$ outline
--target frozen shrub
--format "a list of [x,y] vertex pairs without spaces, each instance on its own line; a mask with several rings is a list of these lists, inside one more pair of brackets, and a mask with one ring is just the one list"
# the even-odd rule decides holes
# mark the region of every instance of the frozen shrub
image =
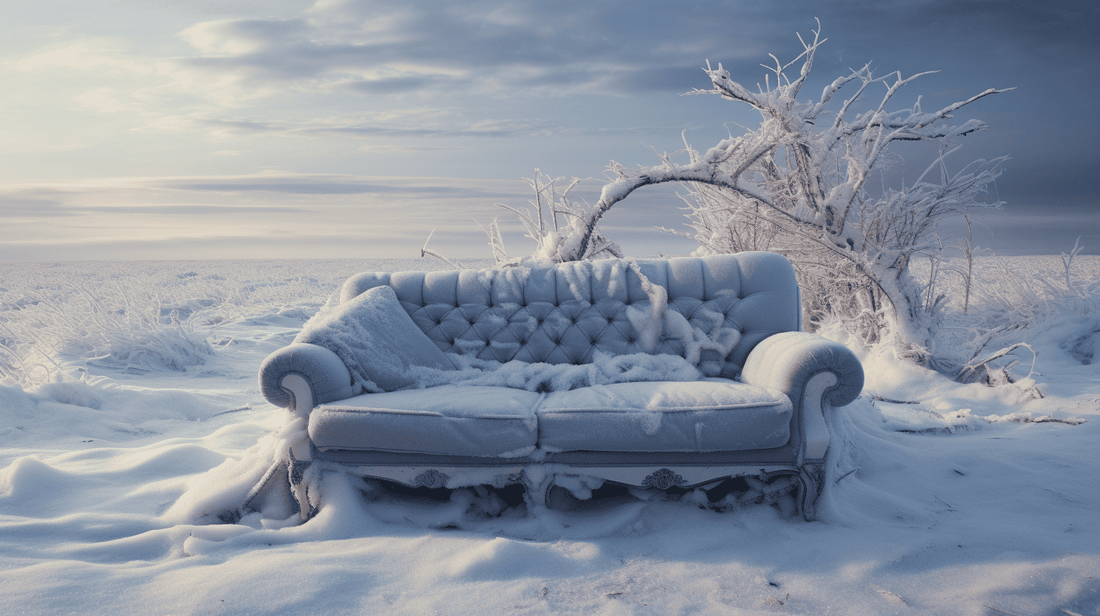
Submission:
[[[935,316],[943,299],[930,295],[910,273],[910,264],[918,256],[938,247],[936,223],[976,208],[997,206],[978,201],[999,174],[1000,160],[974,162],[951,174],[945,162],[961,137],[987,127],[975,119],[953,125],[949,121],[955,111],[982,98],[1005,90],[990,89],[932,112],[924,112],[918,99],[910,108],[891,109],[898,91],[927,72],[904,78],[899,72],[875,77],[869,64],[831,81],[818,100],[799,100],[800,92],[812,70],[815,54],[823,42],[818,28],[799,56],[785,65],[776,61],[761,88],[754,92],[734,81],[722,65],[705,69],[714,88],[692,92],[720,95],[723,99],[750,106],[761,114],[760,127],[721,141],[702,153],[685,143],[685,163],[663,154],[661,166],[633,169],[613,162],[608,170],[615,179],[604,187],[598,202],[587,209],[556,245],[553,261],[589,259],[601,216],[640,187],[675,181],[695,186],[688,216],[700,254],[766,249],[787,254],[795,264],[805,290],[810,324],[832,316],[845,319],[867,343],[888,337],[905,356],[927,364]],[[937,150],[935,159],[914,183],[871,190],[868,180],[883,176],[893,148],[901,142],[927,142]],[[868,103],[874,86],[885,90]],[[833,100],[843,92],[847,98],[839,104]]]

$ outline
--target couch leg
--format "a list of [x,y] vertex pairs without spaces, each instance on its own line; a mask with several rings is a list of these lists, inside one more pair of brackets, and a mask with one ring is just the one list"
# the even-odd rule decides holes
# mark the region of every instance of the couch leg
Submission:
[[817,513],[817,503],[824,487],[825,479],[825,461],[804,463],[801,467],[799,476],[801,487],[799,498],[799,503],[805,521],[815,521]]
[[529,473],[524,472],[521,480],[525,488],[526,494],[526,498],[529,508],[545,508],[547,505],[547,495],[553,483],[554,476],[551,474],[533,478]]
[[291,489],[294,499],[297,503],[299,508],[300,517],[303,522],[308,521],[316,512],[316,508],[311,505],[308,492],[308,483],[305,479],[305,474],[313,462],[297,460],[292,453],[288,456],[289,460],[289,467],[288,472]]
[[246,514],[255,511],[259,511],[263,504],[269,497],[270,492],[282,489],[284,493],[289,491],[288,461],[284,459],[275,461],[256,485],[250,490],[241,507],[241,511]]

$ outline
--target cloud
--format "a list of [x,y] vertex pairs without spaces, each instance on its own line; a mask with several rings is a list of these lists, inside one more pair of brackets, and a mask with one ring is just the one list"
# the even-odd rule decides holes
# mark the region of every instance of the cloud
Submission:
[[191,67],[235,76],[244,82],[307,84],[370,94],[463,91],[507,93],[581,91],[611,85],[610,91],[667,89],[682,90],[686,79],[669,77],[674,70],[698,64],[717,52],[726,56],[756,52],[754,29],[744,23],[751,10],[732,5],[708,5],[705,10],[716,13],[713,19],[701,20],[689,14],[701,10],[659,3],[524,2],[493,2],[433,3],[429,6],[397,0],[370,1],[343,0],[319,2],[299,17],[287,19],[225,19],[195,24],[181,33],[199,54],[185,61]]
[[142,215],[151,216],[175,216],[215,218],[221,216],[242,214],[247,215],[282,215],[296,213],[309,213],[311,208],[284,206],[242,205],[208,204],[161,204],[157,205],[90,206],[81,206],[81,212],[88,214],[106,214],[126,216]]
[[497,213],[494,201],[518,202],[527,199],[527,187],[519,181],[288,174],[269,172],[245,176],[212,176],[114,179],[80,184],[6,187],[0,197],[0,260],[144,259],[223,258],[289,258],[419,256],[419,248],[435,226],[441,228],[432,244],[455,256],[484,255],[484,238],[470,217],[485,219]]
[[[34,187],[24,188],[6,188],[5,194],[0,194],[0,220],[14,225],[16,221],[52,220],[51,224],[66,224],[56,222],[60,218],[106,215],[115,216],[163,216],[214,217],[241,214],[246,215],[304,213],[310,208],[298,206],[276,205],[196,203],[173,203],[147,204],[127,202],[135,197],[133,193],[135,185],[69,186],[61,190],[51,190]],[[136,191],[148,193],[150,189],[169,190],[173,188],[167,181],[148,181]],[[287,190],[282,192],[301,194],[339,194],[338,191],[327,191],[321,186],[314,190]],[[201,191],[206,190],[200,183],[191,188],[184,184],[179,189]],[[116,202],[111,205],[101,205],[102,201]],[[276,185],[271,192],[281,192]]]
[[[820,14],[826,36],[836,37],[820,60],[843,71],[849,62],[866,62],[882,51],[885,36],[899,53],[919,49],[926,55],[943,47],[945,31],[954,33],[948,45],[953,51],[994,53],[1010,41],[1022,39],[1040,49],[1065,49],[1066,40],[1084,41],[1096,23],[1096,12],[1065,0],[1047,4],[977,0],[888,0],[878,3],[792,1],[779,6],[750,2],[678,4],[663,2],[613,2],[520,0],[506,3],[484,0],[455,3],[409,3],[402,0],[323,0],[298,16],[280,19],[224,19],[196,24],[182,32],[198,53],[185,63],[250,83],[330,87],[369,95],[455,92],[512,95],[594,92],[621,94],[657,91],[683,91],[701,83],[697,68],[708,59],[760,73],[756,64],[772,52],[785,59],[800,52],[795,31],[808,35]],[[974,23],[995,23],[997,27],[973,28]]]
[[[677,3],[615,0],[472,0],[456,3],[391,0],[320,0],[305,10],[303,0],[181,3],[164,0],[135,0],[138,4],[176,7],[173,18],[145,21],[137,12],[106,39],[100,25],[70,23],[71,39],[51,39],[0,66],[13,80],[1,105],[26,128],[21,152],[48,152],[48,160],[9,152],[24,172],[66,174],[172,173],[177,170],[324,169],[448,175],[520,176],[536,165],[560,173],[597,174],[609,157],[631,164],[656,162],[642,145],[675,150],[684,127],[695,147],[706,148],[726,121],[756,124],[750,112],[712,97],[679,99],[669,96],[708,85],[700,65],[721,62],[748,88],[763,80],[768,51],[787,61],[802,51],[795,32],[808,36],[818,14],[828,42],[821,48],[804,95],[810,99],[835,77],[870,60],[883,70],[943,70],[909,87],[899,101],[908,104],[923,92],[926,109],[965,97],[990,86],[1022,86],[1011,94],[986,99],[958,114],[988,120],[992,130],[968,138],[962,158],[1013,155],[996,196],[1012,204],[1062,202],[1095,209],[1099,175],[1095,173],[1100,123],[1089,121],[1097,95],[1098,11],[1086,3],[1003,0],[810,0]],[[277,177],[154,178],[124,194],[137,214],[200,217],[247,216],[247,211],[216,208],[290,204],[399,200],[447,203],[452,214],[477,200],[526,203],[526,192],[466,187],[448,192],[444,183],[404,183],[375,177],[282,175]],[[1,193],[0,218],[14,213],[64,217],[90,208],[92,189],[71,194]],[[85,152],[55,152],[74,143],[87,144]],[[89,122],[90,111],[111,114]]]
[[471,120],[461,117],[449,110],[422,109],[408,110],[402,114],[380,114],[375,117],[366,117],[356,114],[321,119],[267,121],[197,116],[176,118],[171,127],[177,130],[199,127],[212,130],[212,134],[222,138],[237,134],[278,134],[292,136],[336,136],[365,138],[382,137],[501,138],[544,133],[555,129],[544,122],[531,120]]
[[83,93],[72,98],[73,100],[85,106],[93,108],[101,112],[106,112],[110,113],[128,111],[140,111],[143,106],[134,103],[120,102],[119,97],[122,93],[110,87],[101,87]]
[[[196,259],[280,259],[293,258],[332,259],[365,258],[375,259],[390,258],[412,259],[421,257],[419,249],[424,239],[424,233],[397,230],[368,237],[360,234],[334,234],[258,235],[240,234],[168,235],[154,239],[129,238],[121,239],[75,239],[70,241],[0,242],[4,252],[0,261],[41,262],[104,260],[131,261]],[[470,256],[485,257],[479,253],[481,247],[462,246],[456,251],[452,248],[448,253],[460,257]]]
[[394,77],[383,77],[372,79],[349,80],[342,86],[349,91],[371,94],[386,94],[413,91],[429,87],[442,89],[452,84],[451,80],[442,78],[423,75],[407,75]]
[[385,153],[406,154],[432,152],[453,152],[462,148],[424,145],[399,145],[387,143],[375,143],[360,147],[359,150],[368,153]]
[[286,94],[288,88],[305,93],[339,92],[366,95],[441,95],[471,93],[499,96],[558,95],[579,92],[630,94],[659,91],[676,93],[705,83],[697,69],[705,60],[721,61],[736,74],[763,75],[757,65],[771,51],[785,60],[801,51],[794,32],[809,33],[818,14],[829,42],[818,61],[831,70],[878,59],[893,60],[882,56],[921,58],[951,54],[991,58],[1020,55],[1021,44],[1038,54],[1073,54],[1066,59],[1087,58],[1096,48],[1097,11],[1083,3],[1061,0],[1043,3],[981,0],[886,0],[875,2],[793,0],[779,5],[761,2],[712,2],[687,5],[652,1],[595,3],[588,0],[472,0],[460,3],[411,3],[404,0],[322,0],[307,9],[275,17],[221,18],[194,23],[177,34],[193,53],[151,62],[135,50],[125,54],[105,41],[80,42],[41,52],[9,64],[20,70],[37,71],[52,67],[155,73],[173,80],[176,85],[229,105],[242,100]]
[[315,213],[354,204],[379,204],[384,211],[396,213],[407,204],[433,208],[442,216],[463,216],[464,210],[472,204],[487,206],[495,201],[514,201],[526,198],[527,188],[522,181],[483,180],[447,178],[383,177],[331,174],[296,174],[271,171],[251,175],[131,178],[102,179],[94,182],[14,185],[0,187],[0,221],[83,216],[189,216],[199,220],[218,221],[219,217],[264,215],[269,222],[272,215]]
[[112,69],[141,74],[152,74],[156,69],[148,64],[136,61],[121,54],[119,50],[106,45],[90,43],[78,43],[41,52],[22,59],[5,63],[20,71],[40,72],[58,68],[82,70],[95,70]]
[[420,179],[410,178],[369,178],[355,176],[280,174],[219,178],[204,177],[196,178],[170,178],[148,181],[147,185],[172,190],[227,193],[269,192],[291,195],[410,195],[426,197],[434,196],[467,199],[511,199],[517,196],[516,192],[494,190],[478,185],[474,182],[463,182],[441,178]]
[[201,52],[213,57],[242,56],[257,53],[270,46],[272,40],[300,42],[306,31],[305,23],[301,20],[255,19],[236,19],[201,22],[184,30],[180,35]]
[[231,182],[192,183],[171,185],[166,187],[184,190],[222,192],[260,191],[304,195],[324,195],[402,192],[453,192],[443,187],[407,187],[399,189],[375,185],[331,182],[290,182],[276,181],[242,182]]
[[[435,106],[458,97],[547,98],[583,93],[622,96],[683,92],[708,85],[699,67],[708,60],[722,63],[749,86],[764,75],[758,64],[771,52],[786,60],[801,52],[795,33],[809,34],[820,14],[828,41],[818,59],[819,73],[830,78],[850,65],[878,59],[891,71],[897,59],[925,58],[919,69],[941,68],[942,49],[963,44],[966,53],[993,53],[1021,37],[1039,49],[1058,48],[1058,33],[1081,37],[1096,16],[1061,0],[1049,6],[982,0],[886,0],[880,3],[796,0],[779,7],[757,2],[700,3],[687,6],[664,2],[514,1],[476,0],[460,3],[411,3],[400,0],[322,0],[307,9],[274,17],[221,18],[194,23],[178,33],[192,53],[155,61],[96,40],[48,50],[10,64],[25,71],[62,67],[92,71],[119,70],[147,74],[161,87],[147,90],[149,101],[124,96],[120,85],[105,86],[78,94],[76,101],[104,112],[139,111],[147,129],[180,131],[205,125],[215,138],[251,133],[333,134],[400,137],[447,136],[509,136],[531,134],[527,126],[495,131],[433,125],[424,117],[415,122],[349,122],[346,116],[337,124],[274,117],[269,111],[285,104],[288,110],[321,103],[349,109],[347,98],[415,97]],[[227,118],[219,109],[247,109],[239,119]],[[183,102],[196,95],[215,108]],[[969,28],[968,24],[993,22],[998,28]]]
[[9,189],[6,194],[0,194],[0,220],[32,218],[53,218],[73,215],[72,211],[65,204],[63,200],[50,196],[37,196],[38,190],[21,191],[13,191]]

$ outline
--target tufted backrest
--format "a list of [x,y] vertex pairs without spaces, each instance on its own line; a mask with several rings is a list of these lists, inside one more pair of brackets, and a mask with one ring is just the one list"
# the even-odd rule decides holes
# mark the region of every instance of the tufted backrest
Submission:
[[[668,353],[688,357],[694,343],[697,362],[710,365],[703,373],[735,377],[752,347],[770,334],[800,330],[801,305],[793,270],[787,258],[774,253],[756,252],[691,258],[582,261],[541,268],[507,267],[499,269],[357,274],[347,281],[342,290],[342,303],[370,288],[389,284],[411,318],[443,351],[502,361],[590,364],[596,350],[615,355],[643,352]],[[712,344],[699,355],[698,340],[737,342],[729,352],[718,353]]]

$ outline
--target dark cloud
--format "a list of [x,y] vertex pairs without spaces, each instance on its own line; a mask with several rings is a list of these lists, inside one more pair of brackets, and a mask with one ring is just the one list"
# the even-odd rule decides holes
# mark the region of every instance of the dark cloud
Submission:
[[446,87],[452,80],[419,76],[405,76],[399,77],[374,79],[370,80],[354,80],[345,84],[344,88],[350,91],[371,94],[386,94],[413,91],[429,87],[437,88]]
[[314,135],[335,135],[355,137],[435,137],[456,138],[479,137],[497,138],[529,135],[533,132],[548,129],[544,123],[531,121],[504,121],[472,123],[468,121],[444,123],[436,119],[422,117],[418,120],[392,120],[387,123],[346,121],[342,122],[285,122],[259,121],[219,118],[209,118],[197,120],[199,124],[216,129],[242,133],[252,133]]
[[169,185],[170,188],[185,190],[224,192],[264,191],[269,192],[310,195],[329,195],[402,192],[400,193],[446,193],[459,191],[445,187],[392,187],[364,184],[326,183],[307,182],[257,181],[255,182],[225,182],[193,183]]
[[379,192],[372,187],[365,186],[334,184],[306,184],[271,182],[253,183],[231,182],[214,182],[212,183],[194,183],[170,185],[169,187],[184,190],[224,192],[261,191],[296,194],[314,195],[333,194],[353,194]]
[[675,92],[682,93],[709,86],[709,80],[702,69],[701,61],[695,65],[672,66],[652,68],[641,68],[628,72],[623,72],[609,83],[612,89],[624,93],[667,92]]
[[194,216],[214,216],[240,214],[254,215],[259,214],[278,214],[305,213],[309,212],[310,208],[283,206],[245,205],[189,204],[165,204],[163,205],[130,205],[109,207],[93,206],[82,206],[80,210],[87,213],[125,215],[141,215]]
[[[454,198],[495,199],[515,198],[517,193],[492,191],[474,188],[436,184],[419,185],[411,183],[387,184],[353,180],[339,180],[324,178],[289,178],[284,175],[271,178],[256,177],[248,178],[228,178],[222,179],[200,178],[184,181],[166,181],[158,186],[165,188],[192,191],[227,192],[267,192],[297,195],[332,195],[381,194],[431,196]],[[241,211],[256,211],[253,206],[240,206]]]
[[872,60],[884,70],[948,69],[969,62],[983,70],[1018,64],[1021,58],[1050,59],[1058,56],[1065,66],[1096,57],[1098,13],[1094,6],[1075,2],[1032,3],[997,0],[888,0],[877,2],[849,0],[773,2],[751,1],[678,4],[663,2],[516,2],[408,3],[401,0],[327,2],[298,19],[240,19],[197,25],[193,41],[210,49],[188,63],[259,82],[338,82],[346,89],[372,95],[440,91],[506,92],[511,87],[518,95],[533,88],[602,89],[608,92],[682,91],[705,84],[696,70],[705,60],[721,61],[740,79],[753,83],[763,73],[758,65],[771,52],[786,60],[801,51],[795,32],[809,38],[819,16],[828,41],[817,62],[831,74]]
[[[753,29],[744,18],[755,11],[729,2],[686,7],[659,3],[593,2],[471,2],[424,5],[396,2],[347,2],[313,11],[308,19],[230,20],[201,24],[191,31],[193,43],[209,51],[186,62],[220,72],[233,71],[249,81],[296,81],[380,71],[379,78],[351,81],[352,87],[371,93],[408,91],[447,83],[454,87],[506,89],[511,86],[587,87],[601,84],[614,75],[630,89],[682,89],[685,79],[653,78],[653,73],[697,64],[710,55],[733,46],[746,50]],[[712,18],[700,19],[699,11],[714,12]]]
[[0,219],[11,218],[24,218],[57,217],[68,216],[74,214],[67,207],[62,199],[37,196],[29,196],[21,194],[0,195]]
[[[0,219],[46,219],[104,214],[117,215],[214,216],[232,214],[282,214],[310,211],[304,208],[284,206],[245,205],[188,204],[126,205],[93,205],[86,203],[68,203],[37,198],[13,197],[0,196]],[[76,200],[83,200],[87,195],[73,195]]]
[[199,123],[203,124],[209,127],[247,133],[278,132],[289,130],[289,128],[285,125],[272,122],[265,122],[249,120],[240,120],[219,118],[199,119]]

